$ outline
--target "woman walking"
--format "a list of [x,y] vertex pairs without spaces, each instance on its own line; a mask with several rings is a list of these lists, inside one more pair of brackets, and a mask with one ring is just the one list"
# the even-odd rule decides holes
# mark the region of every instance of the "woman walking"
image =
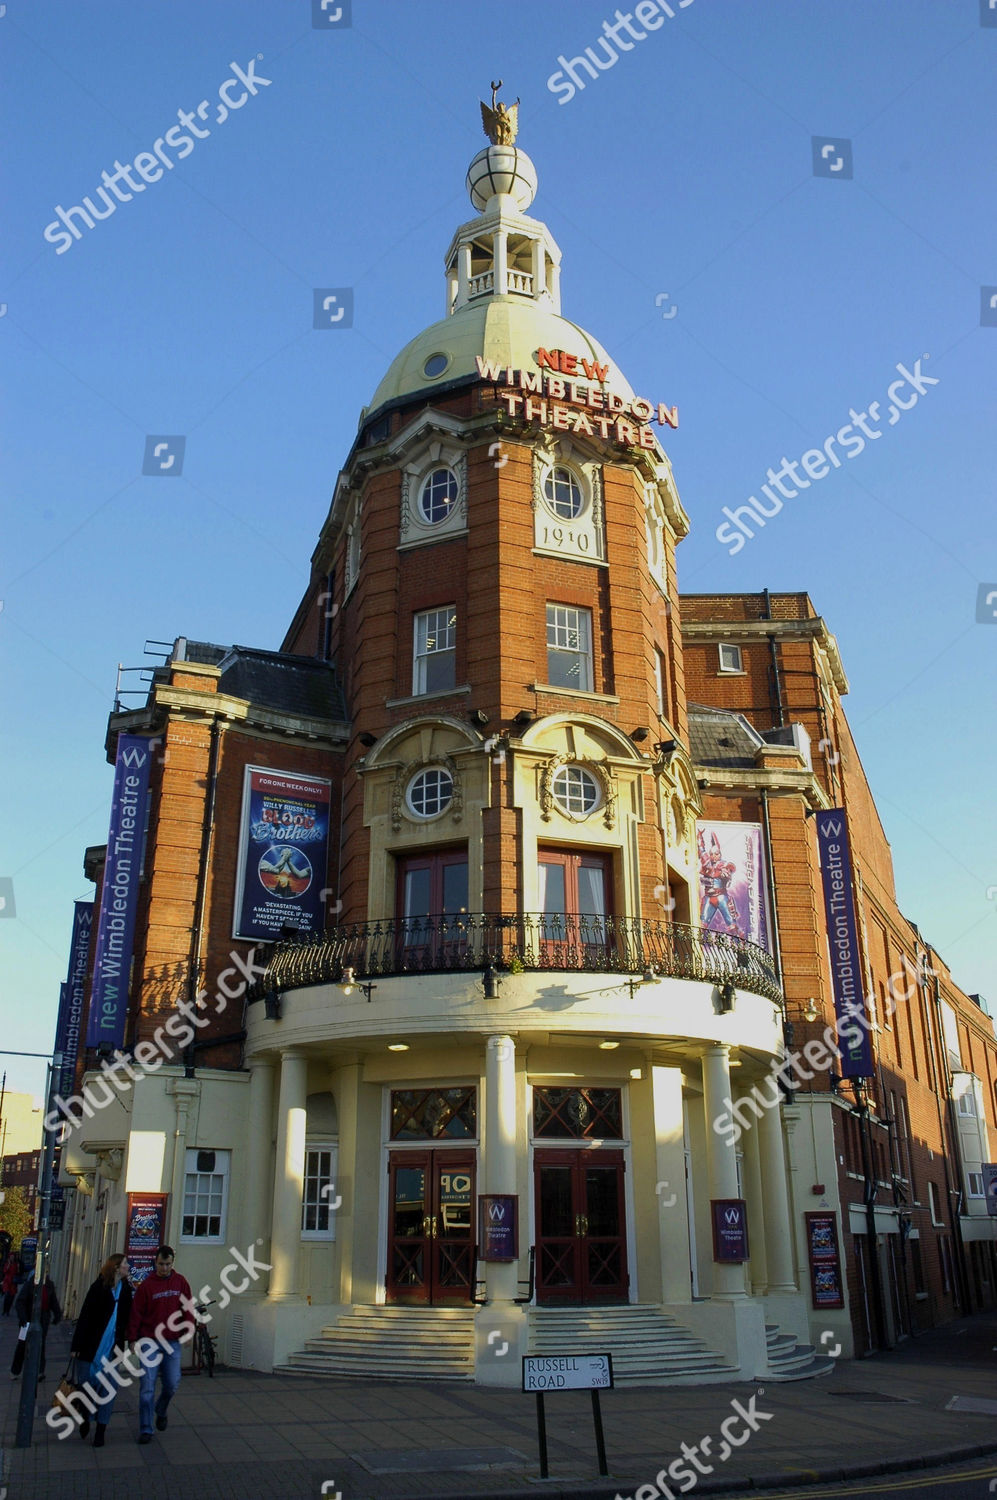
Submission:
[[[71,1353],[79,1358],[77,1379],[81,1385],[89,1385],[99,1394],[93,1447],[104,1447],[106,1429],[113,1411],[117,1388],[112,1379],[100,1377],[116,1350],[125,1350],[132,1299],[132,1288],[128,1280],[128,1260],[120,1253],[108,1257],[87,1293],[76,1324]],[[85,1439],[91,1426],[88,1417],[80,1425],[80,1438]]]

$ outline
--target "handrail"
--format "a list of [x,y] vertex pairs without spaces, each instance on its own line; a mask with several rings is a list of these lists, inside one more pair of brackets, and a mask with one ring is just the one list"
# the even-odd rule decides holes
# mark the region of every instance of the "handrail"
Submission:
[[[516,1297],[513,1302],[518,1305],[530,1304],[533,1300],[535,1289],[535,1246],[531,1245],[529,1251],[528,1291],[526,1297]],[[523,1282],[521,1277],[519,1285]]]
[[250,989],[248,998],[254,1001],[269,992],[340,983],[347,968],[358,978],[461,972],[505,973],[571,971],[682,978],[722,985],[730,981],[739,988],[779,1001],[783,998],[773,960],[767,951],[745,939],[685,924],[623,916],[531,913],[513,915],[464,912],[413,918],[395,918],[339,926],[318,937],[307,936],[278,942],[271,951],[265,977]]

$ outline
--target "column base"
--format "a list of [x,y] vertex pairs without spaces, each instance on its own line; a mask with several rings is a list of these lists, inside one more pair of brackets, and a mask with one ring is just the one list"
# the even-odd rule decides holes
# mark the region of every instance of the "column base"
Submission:
[[729,1363],[738,1368],[736,1378],[751,1380],[767,1371],[766,1315],[763,1303],[743,1295],[720,1294],[707,1300],[667,1309]]
[[522,1383],[522,1356],[527,1353],[529,1326],[527,1308],[505,1300],[476,1309],[475,1324],[475,1384],[520,1390]]

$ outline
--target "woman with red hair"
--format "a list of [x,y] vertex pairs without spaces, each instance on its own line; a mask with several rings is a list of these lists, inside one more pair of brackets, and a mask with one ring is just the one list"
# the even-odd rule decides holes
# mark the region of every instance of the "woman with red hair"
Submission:
[[[88,1385],[97,1392],[97,1419],[93,1447],[104,1447],[106,1429],[113,1411],[117,1387],[111,1378],[100,1376],[116,1351],[125,1350],[132,1299],[132,1288],[128,1280],[128,1260],[118,1252],[107,1259],[86,1295],[77,1321],[72,1343],[72,1352],[78,1359],[78,1380],[81,1385]],[[80,1437],[85,1440],[90,1428],[89,1418],[84,1418],[80,1427]]]

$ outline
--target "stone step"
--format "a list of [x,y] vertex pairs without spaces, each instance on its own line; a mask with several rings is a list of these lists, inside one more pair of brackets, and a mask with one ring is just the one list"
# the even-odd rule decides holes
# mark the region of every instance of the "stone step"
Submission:
[[813,1358],[807,1363],[798,1368],[785,1370],[781,1368],[766,1372],[765,1380],[779,1383],[806,1379],[819,1378],[834,1373],[835,1367],[835,1362],[829,1359]]

